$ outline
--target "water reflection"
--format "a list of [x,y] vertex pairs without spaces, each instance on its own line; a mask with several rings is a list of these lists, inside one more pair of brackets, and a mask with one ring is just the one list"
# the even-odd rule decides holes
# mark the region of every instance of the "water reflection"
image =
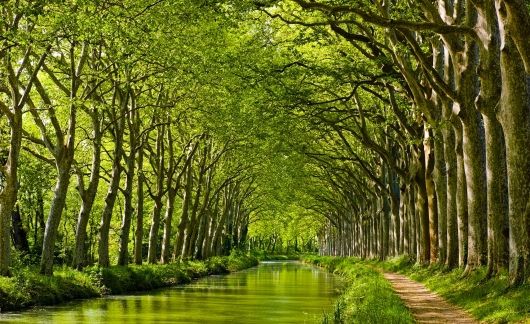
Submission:
[[0,315],[0,322],[33,323],[156,323],[318,323],[324,311],[328,311],[342,284],[341,279],[315,268],[295,262],[263,262],[257,267],[226,276],[211,276],[190,284],[141,294],[111,297],[75,302],[64,305],[33,310],[25,312]]

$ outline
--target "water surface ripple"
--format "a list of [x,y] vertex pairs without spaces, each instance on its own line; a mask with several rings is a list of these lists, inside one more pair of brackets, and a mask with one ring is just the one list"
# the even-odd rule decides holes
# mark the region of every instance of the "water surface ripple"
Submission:
[[26,312],[5,314],[0,315],[0,322],[27,323],[120,323],[124,324],[145,323],[319,323],[325,311],[329,311],[334,300],[338,295],[343,284],[342,280],[336,276],[314,267],[297,262],[263,262],[257,267],[227,275],[206,277],[190,284],[140,294],[113,296],[89,300],[77,301],[57,306],[32,309]]

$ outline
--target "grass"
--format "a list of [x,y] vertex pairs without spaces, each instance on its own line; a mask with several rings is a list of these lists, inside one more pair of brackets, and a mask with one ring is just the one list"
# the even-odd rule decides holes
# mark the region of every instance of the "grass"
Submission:
[[313,264],[324,268],[331,272],[344,276],[348,281],[348,285],[346,289],[335,304],[333,312],[324,315],[323,323],[387,323],[391,324],[404,323],[414,323],[412,315],[392,289],[390,283],[385,280],[379,271],[355,258],[319,257],[321,256],[305,256],[301,259],[305,262]]
[[150,290],[189,282],[194,279],[213,274],[223,274],[248,268],[258,264],[257,258],[239,253],[234,253],[226,257],[214,257],[205,261],[186,261],[165,265],[147,265],[115,266],[107,268],[91,267],[79,272],[67,267],[58,268],[52,277],[40,275],[35,268],[23,267],[16,269],[13,277],[0,277],[0,312],[19,310],[37,305],[52,305],[71,300],[96,297],[111,294],[122,294],[130,292]]
[[274,261],[279,260],[277,261],[292,260],[299,260],[302,258],[303,254],[294,253],[280,254],[269,254],[268,252],[262,251],[254,251],[250,253],[259,260],[262,261]]
[[399,257],[384,262],[376,261],[366,261],[364,263],[390,271],[398,272],[406,275],[415,280],[424,284],[431,290],[436,292],[454,304],[465,309],[481,322],[492,323],[510,323],[515,322],[530,323],[530,286],[526,284],[518,287],[510,287],[507,273],[501,273],[493,278],[486,280],[486,268],[479,268],[463,278],[463,269],[449,270],[441,265],[434,265],[427,267],[418,265],[406,257]]

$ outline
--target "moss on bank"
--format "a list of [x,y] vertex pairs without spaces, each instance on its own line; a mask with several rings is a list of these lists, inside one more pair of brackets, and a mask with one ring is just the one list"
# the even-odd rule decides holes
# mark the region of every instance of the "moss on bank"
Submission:
[[336,303],[333,312],[324,316],[323,323],[414,323],[413,317],[401,300],[394,292],[391,287],[390,283],[383,278],[382,274],[369,265],[364,264],[357,259],[353,258],[324,257],[318,256],[306,256],[301,259],[307,263],[313,264],[324,268],[331,272],[338,274],[346,278],[349,281],[347,287]]
[[38,274],[36,269],[28,268],[15,269],[13,278],[0,277],[0,312],[19,310],[38,305],[52,305],[71,300],[96,297],[111,294],[121,294],[131,292],[148,290],[186,283],[194,279],[213,274],[223,274],[248,268],[258,264],[257,258],[237,253],[226,257],[214,257],[205,261],[186,261],[165,265],[148,265],[114,266],[107,268],[90,267],[82,271],[78,271],[65,267],[56,270],[53,276],[49,277]]

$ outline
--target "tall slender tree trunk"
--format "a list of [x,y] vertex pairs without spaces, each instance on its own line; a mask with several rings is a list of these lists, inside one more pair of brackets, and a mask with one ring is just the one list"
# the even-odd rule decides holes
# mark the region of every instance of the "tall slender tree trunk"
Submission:
[[429,237],[430,246],[429,249],[430,253],[429,262],[434,263],[438,261],[438,218],[437,199],[433,174],[435,164],[434,151],[431,131],[429,130],[427,125],[425,125],[424,146],[425,168],[425,188],[427,196],[428,215]]
[[487,255],[487,247],[486,243],[487,231],[486,223],[487,219],[487,197],[486,184],[485,161],[485,150],[484,135],[480,123],[480,116],[478,112],[469,110],[469,115],[463,125],[463,139],[464,165],[466,177],[468,204],[468,248],[467,269],[472,269],[479,265],[483,265]]
[[11,243],[10,239],[11,217],[17,198],[17,176],[19,156],[21,146],[22,132],[22,113],[21,109],[15,109],[11,119],[10,145],[7,160],[1,171],[4,178],[4,186],[0,192],[0,276],[7,276],[11,274],[9,267],[11,260]]
[[448,235],[447,226],[447,209],[448,183],[443,138],[442,131],[437,131],[434,135],[434,163],[435,163],[433,176],[435,185],[436,198],[438,215],[438,250],[439,255],[438,262],[442,264],[447,264],[447,251],[448,253],[447,242]]
[[143,188],[145,179],[143,173],[143,151],[141,148],[138,153],[138,162],[137,191],[137,195],[136,216],[137,214],[136,223],[135,240],[134,257],[134,261],[136,265],[141,265],[143,260],[143,230],[144,223],[143,219],[144,207],[144,188]]
[[164,144],[165,130],[165,126],[163,125],[157,129],[156,154],[157,159],[153,161],[156,177],[156,194],[151,194],[151,197],[155,202],[149,235],[148,258],[148,262],[152,264],[156,263],[158,249],[160,220],[163,203],[165,176],[165,148]]
[[78,172],[79,181],[78,185],[81,197],[81,207],[78,216],[76,228],[75,245],[72,260],[72,267],[76,269],[80,269],[86,265],[86,250],[87,228],[88,223],[99,185],[101,161],[101,135],[99,115],[98,111],[94,110],[91,117],[94,130],[93,149],[91,170],[89,182],[88,186],[85,191],[83,180],[83,176],[81,172]]
[[464,166],[462,130],[462,126],[460,120],[456,120],[454,123],[456,138],[455,144],[456,144],[455,148],[457,160],[457,213],[458,235],[458,252],[459,250],[458,265],[463,268],[467,263],[468,241],[468,210],[467,189],[465,169]]
[[129,263],[129,238],[132,219],[134,212],[133,204],[134,184],[134,178],[136,170],[136,156],[138,148],[138,138],[140,130],[140,119],[136,104],[136,97],[133,91],[129,89],[129,95],[130,109],[127,109],[127,113],[125,117],[127,118],[127,124],[129,131],[129,154],[124,156],[127,168],[126,173],[125,190],[123,191],[124,201],[124,206],[120,231],[118,255],[118,259],[117,264],[123,266]]
[[172,225],[172,221],[177,190],[177,188],[169,188],[168,192],[166,204],[166,209],[164,219],[164,228],[162,244],[161,255],[161,263],[164,264],[168,263],[170,260],[170,245]]
[[121,148],[116,146],[115,151],[113,165],[111,178],[107,194],[106,193],[104,208],[101,216],[101,220],[99,228],[98,249],[98,264],[102,267],[110,267],[109,246],[109,240],[110,224],[113,211],[118,192],[120,180],[121,172],[120,159],[121,161]]
[[184,190],[182,207],[181,218],[178,227],[178,231],[177,238],[175,242],[173,253],[173,261],[180,257],[182,257],[184,242],[185,230],[189,221],[189,207],[191,199],[193,179],[192,163],[190,162],[186,168],[185,186]]
[[123,266],[129,264],[129,253],[128,248],[130,229],[132,220],[132,216],[134,212],[132,199],[134,190],[134,177],[135,167],[134,163],[135,157],[132,151],[127,159],[126,186],[123,192],[124,200],[124,206],[121,225],[120,232],[119,242],[118,259],[117,264]]
[[152,217],[152,221],[149,234],[148,257],[148,262],[151,264],[155,264],[157,261],[158,234],[158,233],[162,208],[163,204],[162,203],[162,197],[154,200],[155,205],[153,210]]
[[[442,129],[444,140],[444,153],[447,187],[447,206],[446,210],[447,220],[447,244],[446,265],[450,268],[458,267],[459,253],[458,219],[457,202],[458,173],[457,166],[457,159],[454,128],[450,125],[448,125]],[[450,111],[443,114],[446,116],[450,114]]]
[[40,266],[40,273],[46,275],[51,276],[53,273],[53,266],[55,246],[55,242],[60,221],[63,209],[64,208],[70,179],[70,169],[72,161],[70,158],[65,161],[62,161],[57,163],[58,176],[56,186],[54,192],[54,197],[52,201],[50,211],[46,223]]

